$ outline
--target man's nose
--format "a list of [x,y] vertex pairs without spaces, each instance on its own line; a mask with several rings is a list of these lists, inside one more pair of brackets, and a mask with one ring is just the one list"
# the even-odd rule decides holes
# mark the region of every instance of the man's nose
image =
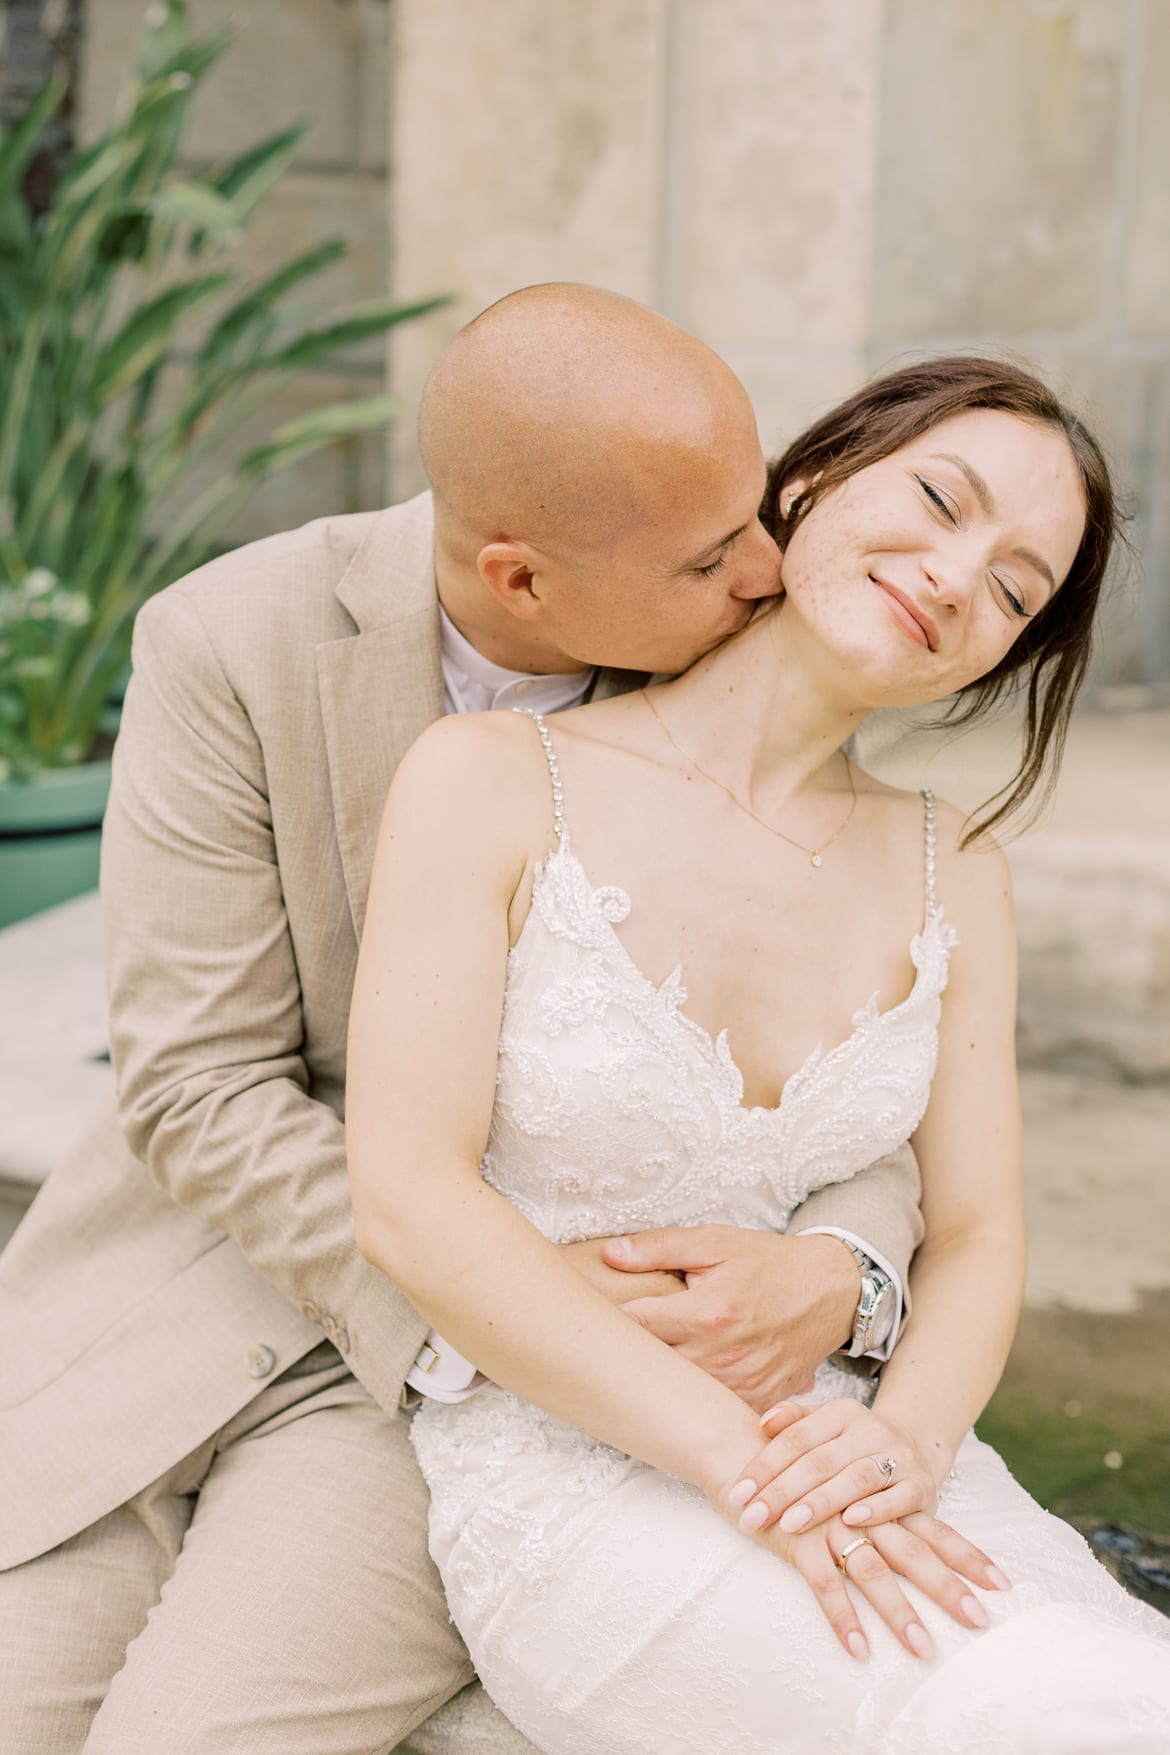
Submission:
[[782,589],[781,576],[781,556],[777,545],[760,526],[759,552],[754,564],[736,584],[731,591],[732,597],[744,601],[753,601],[780,594]]

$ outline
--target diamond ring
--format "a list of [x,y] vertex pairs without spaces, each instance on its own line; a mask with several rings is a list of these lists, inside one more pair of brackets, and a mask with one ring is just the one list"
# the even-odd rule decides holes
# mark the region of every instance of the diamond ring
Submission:
[[888,1487],[898,1464],[896,1459],[890,1456],[884,1457],[874,1456],[870,1459],[873,1460],[883,1475],[883,1488]]

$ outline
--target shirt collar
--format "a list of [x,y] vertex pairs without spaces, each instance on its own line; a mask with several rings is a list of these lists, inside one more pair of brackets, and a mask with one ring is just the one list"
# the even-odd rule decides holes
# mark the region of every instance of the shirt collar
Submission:
[[502,667],[481,654],[458,629],[440,603],[441,657],[448,711],[496,710],[519,706],[542,712],[558,711],[583,703],[597,677],[595,667],[567,674],[535,675]]

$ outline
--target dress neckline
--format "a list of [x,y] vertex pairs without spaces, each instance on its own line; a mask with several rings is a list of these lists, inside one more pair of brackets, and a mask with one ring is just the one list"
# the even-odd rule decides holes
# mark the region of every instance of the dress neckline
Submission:
[[626,970],[646,995],[658,1002],[663,1013],[695,1043],[733,1091],[732,1107],[744,1116],[774,1118],[783,1116],[787,1095],[845,1057],[866,1031],[894,1020],[914,1003],[921,987],[926,936],[934,927],[944,954],[955,942],[954,930],[944,925],[936,894],[936,839],[934,794],[930,788],[921,789],[925,810],[925,903],[922,929],[911,937],[909,951],[916,973],[908,996],[885,1011],[878,1011],[876,990],[853,1016],[853,1029],[827,1052],[819,1041],[786,1079],[774,1104],[746,1104],[743,1100],[745,1085],[743,1071],[729,1049],[729,1025],[714,1035],[682,1010],[688,994],[681,984],[681,960],[659,986],[641,969],[617,934],[614,925],[627,917],[633,905],[627,890],[615,885],[594,886],[570,843],[559,764],[543,714],[531,708],[514,708],[515,712],[532,719],[539,736],[552,785],[554,849],[535,867],[531,905],[515,944],[509,950],[509,961],[519,951],[537,907],[537,895],[557,860],[572,864],[588,894],[588,906]]
[[607,944],[645,995],[660,1003],[662,1014],[693,1041],[734,1091],[733,1106],[745,1116],[779,1118],[784,1112],[787,1099],[811,1077],[843,1059],[867,1030],[896,1020],[920,998],[924,964],[923,947],[932,927],[940,936],[943,950],[953,941],[938,906],[928,913],[921,931],[911,937],[909,949],[916,975],[906,998],[883,1010],[877,1007],[877,990],[852,1015],[854,1028],[828,1051],[818,1041],[802,1061],[787,1077],[774,1104],[744,1103],[745,1077],[729,1046],[729,1025],[714,1034],[683,1010],[687,995],[681,981],[683,964],[679,961],[661,983],[656,983],[637,962],[614,929],[632,911],[632,899],[624,888],[614,885],[595,886],[572,847],[567,826],[562,826],[557,845],[535,868],[531,906],[508,958],[518,956],[534,916],[539,914],[538,896],[560,865],[575,870],[586,892],[591,919],[602,929]]

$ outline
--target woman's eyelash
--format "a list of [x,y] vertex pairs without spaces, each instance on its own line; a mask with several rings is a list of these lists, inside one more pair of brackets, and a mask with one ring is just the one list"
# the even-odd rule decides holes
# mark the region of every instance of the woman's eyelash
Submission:
[[713,562],[695,569],[697,576],[706,579],[713,577],[723,569],[726,564],[727,557],[725,551]]
[[1010,607],[1015,614],[1024,619],[1031,619],[1032,612],[1028,611],[1022,600],[1007,586],[1005,582],[993,574],[992,576]]
[[958,520],[951,507],[938,490],[922,477],[916,476],[915,478],[923,492],[932,503],[947,519],[951,524],[957,524]]

